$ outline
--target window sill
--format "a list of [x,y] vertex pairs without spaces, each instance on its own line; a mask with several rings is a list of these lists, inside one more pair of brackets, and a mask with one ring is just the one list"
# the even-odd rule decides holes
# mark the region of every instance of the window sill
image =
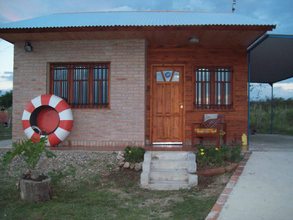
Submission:
[[103,109],[107,110],[111,108],[110,107],[109,105],[102,106],[86,105],[71,105],[69,106],[73,109]]
[[235,111],[234,107],[232,106],[234,105],[226,106],[199,106],[201,107],[194,105],[194,111],[198,111],[205,112],[209,111],[214,112],[220,112]]

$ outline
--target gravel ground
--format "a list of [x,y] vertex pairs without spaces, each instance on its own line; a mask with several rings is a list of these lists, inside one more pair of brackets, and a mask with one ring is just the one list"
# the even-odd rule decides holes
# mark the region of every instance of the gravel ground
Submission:
[[[101,152],[79,151],[53,151],[56,156],[55,158],[42,158],[37,166],[38,171],[45,174],[51,173],[60,174],[67,177],[63,181],[71,181],[75,179],[83,180],[90,177],[107,175],[114,170],[118,170],[117,152]],[[18,176],[26,171],[25,164],[20,158],[15,158],[15,160],[10,164],[8,168],[8,172],[10,176]],[[6,149],[0,149],[0,159],[8,150]]]

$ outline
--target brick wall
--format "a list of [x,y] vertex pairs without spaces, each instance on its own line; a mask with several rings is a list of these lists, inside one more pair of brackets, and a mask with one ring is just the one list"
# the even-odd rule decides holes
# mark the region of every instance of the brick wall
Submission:
[[136,145],[144,145],[145,133],[145,40],[85,40],[81,41],[33,41],[32,45],[35,50],[31,53],[26,53],[23,48],[24,42],[15,42],[13,102],[13,141],[24,137],[24,135],[21,123],[22,112],[27,102],[37,96],[48,92],[48,64],[52,62],[110,62],[111,75],[110,84],[110,109],[73,109],[74,121],[74,128],[64,145],[99,146],[123,146],[131,144]]

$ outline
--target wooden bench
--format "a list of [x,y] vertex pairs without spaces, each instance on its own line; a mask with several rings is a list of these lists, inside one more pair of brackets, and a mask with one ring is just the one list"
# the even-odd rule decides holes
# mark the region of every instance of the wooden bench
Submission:
[[216,145],[220,147],[222,137],[223,141],[222,145],[226,143],[226,124],[222,115],[216,114],[204,114],[204,119],[202,123],[193,123],[192,126],[192,143],[193,147],[196,143],[195,142],[196,139],[200,139],[200,144],[203,144],[203,139],[207,138],[216,140]]

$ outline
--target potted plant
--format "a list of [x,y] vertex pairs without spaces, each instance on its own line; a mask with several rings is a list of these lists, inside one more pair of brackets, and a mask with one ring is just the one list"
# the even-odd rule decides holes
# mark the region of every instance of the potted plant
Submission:
[[206,147],[202,146],[198,149],[197,157],[197,161],[198,169],[197,174],[200,176],[212,176],[222,174],[226,172],[230,172],[234,171],[237,167],[238,166],[238,162],[242,159],[241,151],[241,147],[239,146],[226,146],[216,147],[210,146]]
[[51,196],[50,181],[51,181],[49,177],[39,172],[36,167],[40,159],[43,155],[48,158],[55,157],[55,154],[50,151],[46,149],[46,138],[41,138],[39,142],[35,143],[31,140],[22,140],[18,142],[13,144],[13,149],[5,154],[3,158],[3,163],[6,168],[8,164],[12,162],[15,157],[21,157],[26,164],[27,172],[23,173],[19,182],[20,191],[21,199],[28,201],[34,202],[45,201],[50,200]]

